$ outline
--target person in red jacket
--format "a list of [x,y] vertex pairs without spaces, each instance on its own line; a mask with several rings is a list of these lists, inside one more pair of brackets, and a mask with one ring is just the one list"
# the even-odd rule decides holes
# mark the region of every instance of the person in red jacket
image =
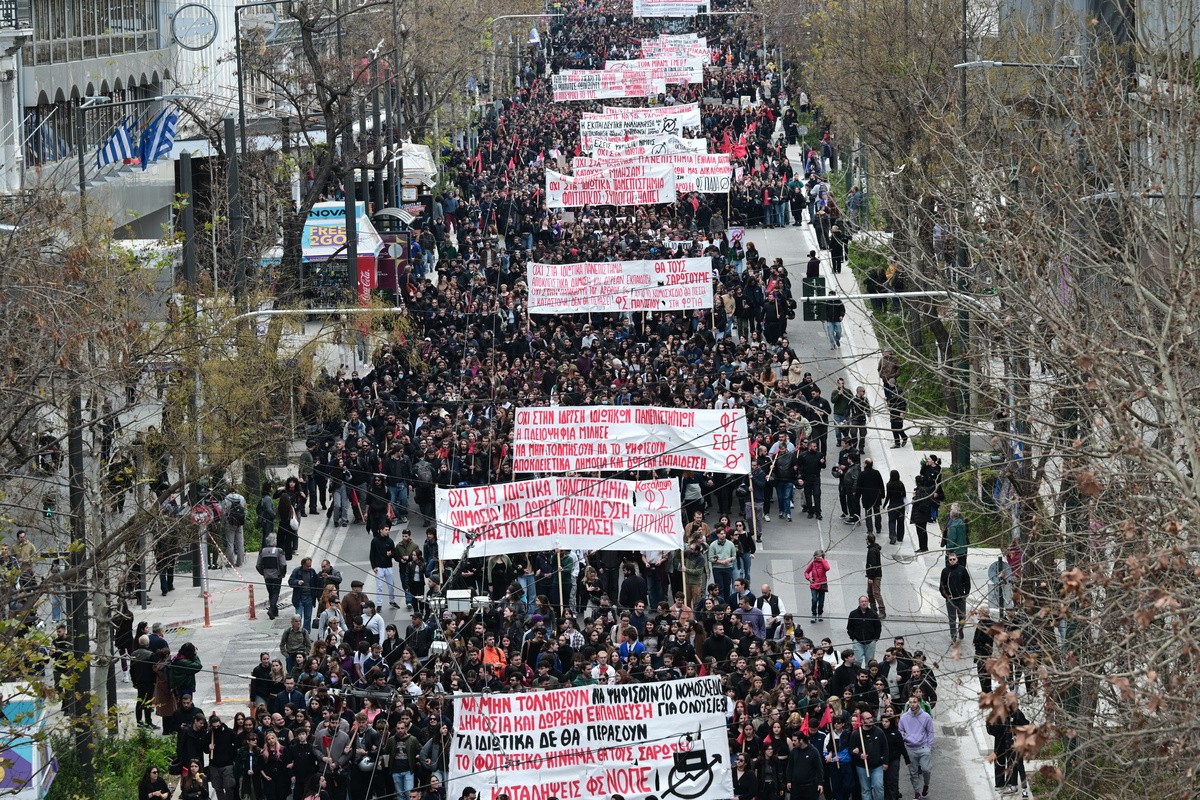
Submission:
[[830,569],[830,563],[825,559],[823,550],[818,550],[813,553],[813,558],[804,570],[804,577],[809,581],[811,597],[811,622],[823,621],[823,614],[825,599],[828,589],[828,573]]

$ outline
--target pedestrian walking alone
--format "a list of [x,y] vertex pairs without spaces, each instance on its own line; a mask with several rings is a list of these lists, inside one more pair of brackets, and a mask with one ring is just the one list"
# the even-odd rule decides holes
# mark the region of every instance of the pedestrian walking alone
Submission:
[[816,550],[811,560],[804,570],[804,577],[809,582],[811,602],[810,609],[811,622],[823,621],[824,604],[828,589],[828,575],[830,568],[829,562],[825,559],[823,550]]

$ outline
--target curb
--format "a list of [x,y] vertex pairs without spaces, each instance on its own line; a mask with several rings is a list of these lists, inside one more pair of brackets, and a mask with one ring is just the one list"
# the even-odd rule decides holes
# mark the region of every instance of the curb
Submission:
[[[164,629],[169,632],[176,632],[181,629],[203,626],[204,618],[202,613],[200,616],[171,622],[164,624]],[[330,526],[330,520],[326,517],[320,530],[312,541],[312,550],[318,553],[327,553],[324,540]],[[248,612],[248,607],[244,606],[239,609],[234,609],[218,612],[210,611],[209,620],[213,621],[229,619]],[[256,610],[267,608],[267,601],[254,604]],[[243,585],[248,586],[252,585],[250,581],[245,581]]]

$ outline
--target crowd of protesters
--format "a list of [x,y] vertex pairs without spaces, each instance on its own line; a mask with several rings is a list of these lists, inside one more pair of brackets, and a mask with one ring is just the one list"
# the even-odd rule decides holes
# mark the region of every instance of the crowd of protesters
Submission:
[[[877,578],[846,621],[819,638],[831,569],[820,551],[804,571],[813,592],[809,616],[785,606],[753,564],[765,520],[822,519],[821,479],[835,475],[843,521],[865,524],[877,553],[886,518],[889,543],[897,544],[913,524],[923,549],[940,497],[940,464],[928,461],[910,494],[896,471],[885,482],[867,454],[866,428],[874,413],[861,388],[817,383],[832,367],[802,362],[785,333],[798,305],[786,262],[759,251],[746,230],[811,224],[821,251],[842,252],[854,221],[844,220],[824,181],[829,147],[787,158],[798,135],[797,108],[780,106],[778,87],[803,95],[764,58],[753,26],[715,17],[705,32],[713,52],[704,85],[671,87],[658,103],[703,102],[702,137],[731,156],[736,178],[730,195],[685,195],[672,205],[545,211],[544,168],[564,170],[578,150],[578,114],[601,104],[553,104],[544,68],[598,67],[604,59],[636,56],[637,41],[659,34],[657,24],[604,4],[573,9],[555,22],[517,87],[483,123],[478,151],[449,153],[456,186],[438,199],[403,291],[417,339],[378,347],[365,367],[327,376],[321,387],[337,394],[345,414],[313,431],[294,479],[262,490],[255,516],[265,542],[255,565],[267,584],[271,618],[290,600],[294,610],[275,653],[264,652],[248,686],[253,708],[225,722],[194,707],[186,680],[200,665],[193,647],[182,661],[150,630],[134,655],[146,725],[152,707],[179,742],[174,768],[183,797],[286,798],[445,800],[454,692],[527,692],[560,687],[722,675],[729,699],[728,731],[737,800],[827,797],[898,800],[902,792],[929,795],[938,680],[930,660],[897,637],[878,653],[885,611]],[[757,455],[750,476],[679,472],[686,542],[682,551],[561,551],[454,560],[440,558],[433,517],[435,488],[517,481],[509,459],[515,408],[554,403],[744,409]],[[712,309],[650,314],[529,315],[526,264],[668,257],[711,256],[716,300]],[[362,538],[371,583],[303,557],[297,520],[318,513]],[[489,596],[487,605],[454,614],[433,601],[452,588]],[[1011,717],[995,734],[1008,740],[996,774],[1015,787],[1020,763],[1011,746]],[[991,655],[991,625],[972,638],[978,664]],[[165,779],[153,769],[144,778],[141,797],[157,800]],[[897,447],[904,443],[901,402],[888,401]],[[959,611],[959,572],[943,582]],[[961,621],[951,616],[951,636],[963,636]]]

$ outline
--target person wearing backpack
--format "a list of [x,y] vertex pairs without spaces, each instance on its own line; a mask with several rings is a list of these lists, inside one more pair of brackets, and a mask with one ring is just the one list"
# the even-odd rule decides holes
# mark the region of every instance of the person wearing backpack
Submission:
[[276,537],[273,533],[264,537],[264,544],[259,554],[256,566],[257,571],[262,575],[267,589],[268,597],[268,618],[274,620],[278,615],[278,603],[282,581],[287,569],[287,561],[284,551],[276,545]]
[[434,524],[435,470],[427,455],[423,454],[413,469],[413,484],[415,498],[421,513],[425,519],[428,526]]
[[233,567],[243,567],[245,557],[244,525],[247,519],[246,499],[236,492],[231,492],[224,497],[222,504],[222,514],[225,530],[226,556]]

